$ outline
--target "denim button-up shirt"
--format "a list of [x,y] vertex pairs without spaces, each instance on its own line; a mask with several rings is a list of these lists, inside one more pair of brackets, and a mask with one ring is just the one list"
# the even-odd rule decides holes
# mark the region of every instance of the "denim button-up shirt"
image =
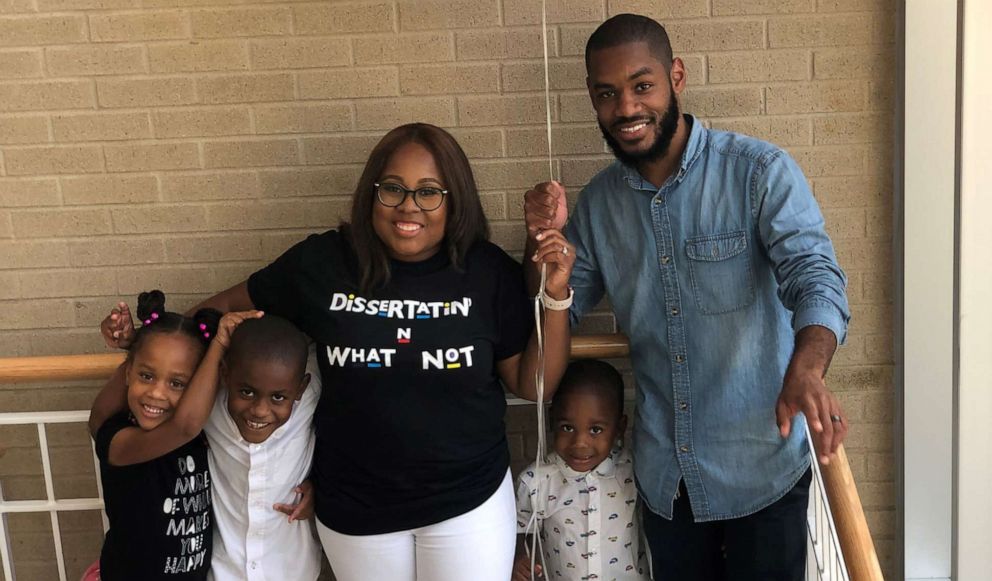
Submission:
[[581,193],[565,233],[577,250],[571,282],[575,293],[571,314],[573,323],[608,294],[619,328],[630,338],[632,363],[637,386],[634,461],[638,488],[651,511],[670,519],[679,479],[684,479],[696,521],[712,521],[746,516],[768,506],[791,489],[810,463],[803,415],[793,421],[791,435],[783,440],[776,425],[775,406],[794,345],[794,333],[808,325],[825,326],[843,343],[849,318],[845,275],[839,267],[820,212],[798,165],[783,150],[754,138],[708,129],[687,115],[692,128],[679,168],[659,189],[636,171],[617,162],[600,172]]

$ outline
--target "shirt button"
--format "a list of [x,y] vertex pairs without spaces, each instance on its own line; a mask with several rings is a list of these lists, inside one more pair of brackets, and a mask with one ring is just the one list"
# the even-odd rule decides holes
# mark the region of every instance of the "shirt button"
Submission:
[[688,407],[686,402],[680,402],[679,406],[680,410],[687,410],[687,406]]
[[689,451],[687,446],[680,446],[680,451],[684,453],[688,453],[688,451]]
[[250,567],[253,571],[254,570],[257,568],[257,563],[253,561],[250,563]]
[[676,316],[679,314],[679,310],[677,308],[673,308],[669,311],[672,316]]
[[680,363],[684,362],[685,358],[682,354],[677,354],[675,357],[675,361],[679,363]]
[[664,264],[668,264],[670,261],[670,257],[667,255],[663,255],[661,258],[661,263]]

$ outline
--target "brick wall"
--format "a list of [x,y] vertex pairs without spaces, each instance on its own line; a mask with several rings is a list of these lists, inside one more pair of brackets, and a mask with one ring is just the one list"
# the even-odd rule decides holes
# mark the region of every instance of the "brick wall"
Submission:
[[[240,280],[307,234],[336,224],[348,209],[349,193],[371,146],[384,131],[402,122],[425,120],[452,129],[472,159],[496,242],[514,254],[522,251],[521,192],[546,176],[540,0],[360,0],[341,2],[226,0],[0,0],[0,356],[102,352],[95,327],[112,303],[151,287],[162,287],[179,310]],[[892,416],[891,196],[895,2],[891,0],[549,0],[555,166],[573,192],[608,161],[584,89],[583,46],[591,30],[607,15],[628,10],[646,13],[665,23],[690,75],[685,107],[713,126],[749,133],[787,147],[805,169],[847,272],[854,319],[848,345],[839,352],[829,378],[854,424],[847,446],[884,568],[890,568],[894,528]],[[0,481],[8,498],[38,498],[41,490],[35,437],[29,429],[1,431]],[[11,517],[19,579],[52,579],[55,573],[47,516]],[[87,408],[95,390],[93,383],[64,386],[0,386],[0,411]],[[78,426],[53,433],[57,489],[65,496],[92,493],[84,430]],[[98,514],[64,516],[70,579],[98,554]],[[533,449],[533,409],[514,408],[508,418],[515,468],[526,462]],[[604,311],[586,320],[586,331],[613,331],[612,318]]]

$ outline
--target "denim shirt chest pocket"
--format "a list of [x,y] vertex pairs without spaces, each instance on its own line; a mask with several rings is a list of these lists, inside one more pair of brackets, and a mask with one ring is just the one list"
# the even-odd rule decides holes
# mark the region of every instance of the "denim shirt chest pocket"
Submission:
[[697,307],[703,314],[719,314],[735,311],[749,306],[755,299],[755,284],[747,241],[747,236],[744,229],[725,233],[688,238],[685,243],[685,250],[688,261],[692,288]]

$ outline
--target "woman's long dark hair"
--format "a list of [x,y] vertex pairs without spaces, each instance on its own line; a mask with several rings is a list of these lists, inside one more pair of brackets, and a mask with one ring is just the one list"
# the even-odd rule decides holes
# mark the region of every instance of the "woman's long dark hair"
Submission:
[[372,222],[372,211],[377,202],[374,185],[380,178],[390,158],[400,147],[410,143],[420,144],[432,153],[448,191],[446,196],[447,214],[443,247],[455,268],[461,268],[468,250],[477,242],[490,239],[489,225],[483,210],[472,171],[466,155],[453,136],[439,127],[422,123],[414,123],[397,127],[386,134],[372,150],[354,193],[350,222],[341,224],[341,230],[350,242],[356,254],[360,273],[360,290],[367,294],[388,286],[391,277],[389,256],[386,247],[376,234]]

